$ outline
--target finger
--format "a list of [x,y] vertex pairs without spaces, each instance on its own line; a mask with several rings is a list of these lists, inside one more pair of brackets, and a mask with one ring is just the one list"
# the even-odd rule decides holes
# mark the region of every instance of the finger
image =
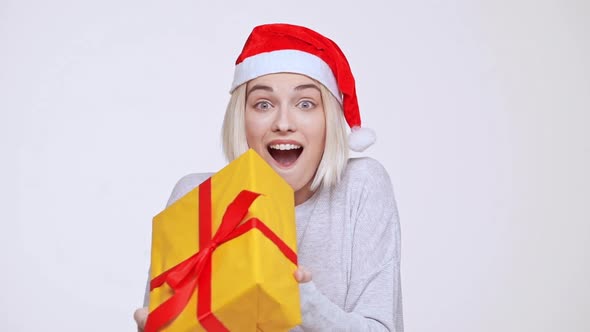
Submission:
[[304,267],[300,267],[294,272],[294,276],[297,282],[302,283],[306,283],[312,280],[312,276],[311,272],[304,268]]
[[134,318],[140,331],[143,331],[144,328],[146,323],[147,317],[149,312],[147,307],[137,309],[134,313]]

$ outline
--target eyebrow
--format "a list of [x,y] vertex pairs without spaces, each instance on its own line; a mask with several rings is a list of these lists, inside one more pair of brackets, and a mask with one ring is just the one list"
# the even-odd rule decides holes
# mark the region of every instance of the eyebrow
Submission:
[[314,84],[303,84],[305,85],[300,85],[295,88],[296,91],[300,91],[306,89],[312,88],[318,90],[316,91],[321,92],[318,86]]
[[268,86],[262,85],[256,84],[258,85],[255,85],[247,91],[247,96],[254,91],[258,90],[262,90],[270,92],[273,92],[273,90],[272,88]]
[[[252,92],[257,90],[261,90],[269,92],[273,92],[274,90],[270,87],[265,85],[257,84],[252,87],[248,90],[246,94],[247,96],[252,93]],[[319,92],[322,92],[321,91],[317,85],[313,84],[304,84],[298,86],[293,89],[296,91],[300,91],[311,88],[315,89]]]

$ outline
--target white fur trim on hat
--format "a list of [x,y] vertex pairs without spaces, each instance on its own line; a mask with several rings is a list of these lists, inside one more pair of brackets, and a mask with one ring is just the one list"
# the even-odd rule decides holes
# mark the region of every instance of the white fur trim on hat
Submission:
[[321,58],[309,53],[297,50],[279,50],[275,51],[262,53],[249,57],[245,59],[235,67],[234,78],[230,91],[231,92],[240,85],[253,79],[265,75],[275,73],[296,73],[305,75],[322,83],[335,97],[342,105],[342,97],[340,94],[336,80],[331,69]]
[[349,148],[354,151],[359,152],[363,151],[370,146],[376,141],[376,135],[373,130],[368,128],[354,127],[349,135]]

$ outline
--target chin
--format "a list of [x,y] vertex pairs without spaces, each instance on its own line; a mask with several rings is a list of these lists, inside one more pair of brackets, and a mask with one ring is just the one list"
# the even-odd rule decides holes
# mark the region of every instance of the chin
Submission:
[[295,183],[291,183],[288,181],[287,181],[294,191],[296,192],[304,188],[305,186],[305,184]]
[[284,174],[283,170],[279,168],[279,169],[273,167],[274,170],[289,184],[294,191],[295,191],[301,188],[303,186],[296,180],[295,176],[294,178],[291,174]]

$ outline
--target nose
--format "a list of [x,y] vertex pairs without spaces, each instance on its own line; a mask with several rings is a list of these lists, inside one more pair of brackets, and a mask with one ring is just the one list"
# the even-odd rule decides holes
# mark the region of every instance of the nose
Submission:
[[292,132],[296,130],[296,127],[292,112],[290,112],[288,107],[282,106],[275,111],[275,116],[272,127],[272,130],[276,132]]

